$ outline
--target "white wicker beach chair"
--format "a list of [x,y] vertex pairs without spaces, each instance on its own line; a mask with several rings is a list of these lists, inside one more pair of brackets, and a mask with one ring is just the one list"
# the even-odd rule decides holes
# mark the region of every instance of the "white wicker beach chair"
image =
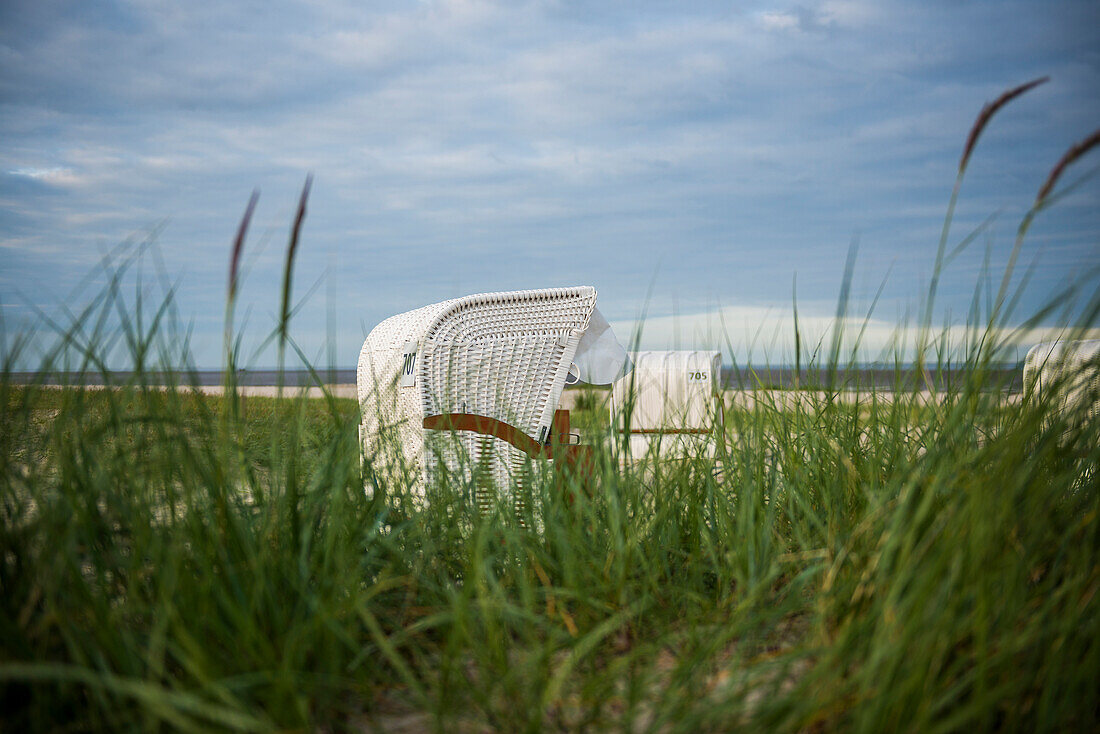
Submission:
[[1041,343],[1029,350],[1024,363],[1024,382],[1025,394],[1031,399],[1042,399],[1051,400],[1056,410],[1075,412],[1081,419],[1092,421],[1100,419],[1100,340],[1073,341],[1065,340]]
[[697,455],[701,452],[713,453],[720,430],[723,414],[720,393],[721,357],[718,351],[643,351],[631,355],[634,365],[633,373],[613,383],[610,405],[612,424],[628,436],[631,457],[640,458],[656,446],[662,456],[674,454]]
[[477,503],[486,509],[496,496],[522,484],[526,465],[533,458],[583,460],[582,448],[569,446],[568,419],[556,410],[569,373],[588,381],[613,380],[628,362],[621,346],[618,364],[614,364],[615,338],[595,307],[597,292],[590,286],[566,288],[480,294],[448,300],[391,317],[372,329],[363,346],[358,363],[357,387],[361,413],[360,437],[365,461],[376,482],[406,481],[420,499],[440,476],[476,476]]

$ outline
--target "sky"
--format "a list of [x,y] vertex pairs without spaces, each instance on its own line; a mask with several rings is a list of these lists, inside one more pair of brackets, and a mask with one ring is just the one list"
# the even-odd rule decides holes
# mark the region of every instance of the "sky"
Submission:
[[[83,2],[6,0],[0,4],[0,300],[7,344],[45,317],[62,321],[104,288],[103,258],[138,257],[124,280],[155,302],[169,283],[194,365],[222,365],[227,271],[232,239],[253,189],[261,193],[242,261],[244,278],[235,320],[247,365],[271,365],[274,351],[261,345],[276,323],[287,237],[304,180],[314,176],[295,272],[293,337],[311,360],[352,368],[367,330],[389,315],[468,293],[587,284],[598,287],[600,308],[626,343],[641,323],[642,347],[720,347],[739,361],[790,362],[794,299],[810,342],[831,328],[849,249],[856,246],[849,308],[858,329],[880,289],[860,357],[874,360],[921,310],[965,138],[982,106],[1008,88],[1046,74],[1052,80],[1003,108],[979,140],[961,189],[949,246],[993,218],[940,277],[934,323],[960,328],[986,271],[997,288],[1019,224],[1048,173],[1065,151],[1100,125],[1100,2],[1068,1],[656,3],[446,0],[438,2]],[[1068,286],[1090,296],[1100,283],[1099,150],[1069,168],[1062,184],[1085,179],[1035,219],[1020,255],[1031,277],[1012,319],[1019,324]]]

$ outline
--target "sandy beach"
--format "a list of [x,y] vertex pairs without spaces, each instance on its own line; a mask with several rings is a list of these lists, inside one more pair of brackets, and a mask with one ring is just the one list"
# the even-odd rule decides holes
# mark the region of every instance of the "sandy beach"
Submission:
[[[750,410],[757,404],[772,405],[787,410],[802,402],[819,403],[827,399],[828,393],[821,391],[766,390],[725,390],[726,405]],[[288,386],[283,388],[283,397],[323,398],[326,390],[335,398],[357,400],[356,384],[332,384],[322,388],[317,386],[309,387]],[[835,394],[835,400],[848,404],[869,404],[873,402],[892,402],[902,395],[911,394],[882,391],[874,393],[866,391],[841,391]],[[270,385],[244,385],[237,388],[242,397],[275,398],[279,395],[278,387]],[[574,410],[578,400],[586,391],[577,389],[568,389],[563,392],[559,405],[561,409]],[[922,390],[914,393],[919,404],[930,404],[944,400],[945,393]],[[204,385],[191,388],[205,395],[220,396],[224,394],[224,387],[220,385]],[[1008,405],[1017,403],[1023,398],[1020,392],[1001,393],[1001,400]],[[608,390],[596,390],[597,398],[603,404],[610,394]],[[102,385],[87,385],[86,389],[103,389]]]

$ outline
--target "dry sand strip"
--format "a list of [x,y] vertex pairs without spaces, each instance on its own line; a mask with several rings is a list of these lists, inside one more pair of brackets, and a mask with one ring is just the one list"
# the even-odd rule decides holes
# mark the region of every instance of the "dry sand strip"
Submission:
[[[830,393],[818,391],[762,390],[756,391],[724,391],[726,405],[751,410],[758,404],[788,410],[800,405],[820,405],[830,399]],[[883,391],[876,392],[862,391],[841,391],[831,394],[833,402],[854,405],[888,404],[900,399],[911,399],[916,405],[927,405],[940,403],[949,397],[949,393],[921,390],[914,392],[905,392]],[[991,397],[996,397],[1001,404],[1018,404],[1022,399],[1022,393],[1016,392],[989,393]]]
[[[335,398],[343,398],[357,400],[357,390],[355,384],[339,384],[335,385],[326,385],[324,390],[319,386],[307,387],[283,387],[283,396],[293,398],[299,397],[316,398],[321,398],[325,396],[325,390]],[[278,388],[274,386],[239,386],[237,390],[238,394],[244,397],[255,397],[272,398],[279,397]],[[220,396],[224,394],[224,386],[201,386],[196,389],[206,395]]]
[[[238,386],[237,391],[241,397],[277,398],[280,390],[275,386],[268,386]],[[325,394],[321,387],[316,386],[310,387],[288,386],[283,388],[282,392],[283,398],[296,398],[300,397],[315,398],[322,398]],[[324,387],[335,398],[357,399],[356,384],[338,384]],[[216,396],[221,396],[225,394],[225,388],[221,385],[197,386],[180,385],[179,390],[191,390],[205,395]],[[71,389],[76,386],[56,385],[42,385],[48,389]],[[98,385],[85,385],[82,389],[93,390],[105,389],[110,386]],[[168,390],[168,386],[159,386],[158,389]]]
[[[750,410],[759,404],[786,410],[800,404],[819,404],[828,400],[828,394],[823,391],[759,390],[727,390],[723,392],[727,405]],[[841,391],[835,394],[835,401],[850,404],[891,403],[901,396],[911,397],[910,393]],[[276,398],[279,394],[277,386],[238,386],[237,391],[243,397]],[[283,398],[321,398],[325,395],[321,387],[294,387],[283,387]],[[357,400],[357,390],[354,384],[327,385],[325,389],[335,398]],[[560,407],[567,410],[575,410],[577,401],[585,391],[571,389],[563,392],[560,402]],[[945,393],[923,390],[915,393],[916,403],[921,404],[930,404],[942,401],[946,397]],[[222,385],[190,387],[204,395],[221,396],[225,391]],[[1022,398],[1021,393],[1001,393],[1000,398],[1004,404],[1017,404]],[[601,390],[597,392],[597,405],[604,409],[609,391]],[[85,389],[102,389],[104,386],[88,385]],[[64,386],[46,386],[62,389]]]
[[[830,394],[824,391],[762,390],[724,390],[723,395],[727,406],[751,410],[758,404],[786,411],[800,405],[805,406],[819,405],[829,400]],[[891,403],[902,398],[914,400],[919,406],[943,402],[947,397],[947,393],[922,390],[913,393],[886,391],[840,391],[832,394],[834,402],[855,405],[863,405]],[[578,399],[587,392],[583,389],[570,389],[563,393],[559,406],[568,410],[574,410]],[[1017,404],[1022,400],[1022,394],[1018,392],[994,393],[1002,404]],[[610,391],[597,389],[595,396],[599,409],[606,409]]]

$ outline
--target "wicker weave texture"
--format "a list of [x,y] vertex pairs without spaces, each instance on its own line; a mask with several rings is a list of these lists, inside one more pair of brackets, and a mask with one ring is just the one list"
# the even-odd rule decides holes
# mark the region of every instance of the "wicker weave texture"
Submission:
[[[427,306],[386,319],[368,335],[360,355],[357,382],[361,414],[360,435],[364,452],[374,468],[396,476],[402,472],[415,478],[421,496],[443,466],[466,475],[477,474],[478,481],[502,491],[514,485],[515,471],[523,465],[527,457],[505,441],[467,432],[424,431],[422,421],[425,416],[452,413],[471,413],[505,421],[540,442],[549,430],[571,361],[596,302],[595,288],[584,287],[478,294]],[[403,387],[399,380],[409,349],[416,347],[415,383]]]
[[1024,374],[1025,391],[1032,397],[1052,400],[1056,408],[1064,411],[1085,409],[1084,414],[1089,421],[1100,419],[1100,340],[1066,341],[1040,343],[1029,351],[1025,359]]

